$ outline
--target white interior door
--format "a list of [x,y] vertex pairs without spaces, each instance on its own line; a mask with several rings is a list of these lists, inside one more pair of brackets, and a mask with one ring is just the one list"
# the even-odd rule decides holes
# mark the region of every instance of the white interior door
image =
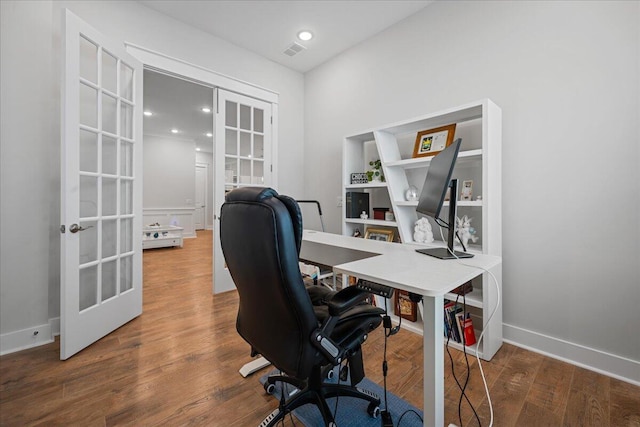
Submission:
[[61,200],[61,359],[66,359],[142,313],[142,266],[141,261],[142,185],[141,181],[142,151],[142,64],[125,52],[122,44],[109,40],[70,12],[64,10],[64,55],[63,90]]
[[[215,218],[219,219],[220,211],[226,193],[235,188],[246,186],[263,186],[268,187],[273,185],[272,146],[272,104],[217,88],[217,108],[215,132],[214,155],[215,187],[214,191],[215,205]],[[214,223],[214,293],[224,292],[235,288],[233,282],[224,262],[219,236],[220,223],[218,219]]]
[[207,181],[208,169],[206,164],[197,164],[195,174],[196,181],[195,184],[195,206],[194,223],[196,231],[205,229],[205,217],[206,207]]

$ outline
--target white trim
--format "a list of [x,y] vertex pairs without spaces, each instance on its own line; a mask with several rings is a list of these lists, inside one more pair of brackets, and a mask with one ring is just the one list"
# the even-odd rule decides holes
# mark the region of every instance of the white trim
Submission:
[[232,77],[217,72],[198,65],[151,50],[128,42],[124,42],[126,51],[143,63],[146,67],[150,67],[160,72],[173,74],[179,78],[184,78],[183,76],[200,81],[208,85],[212,85],[223,88],[227,90],[273,103],[278,103],[279,93],[272,90]]
[[640,362],[563,340],[521,328],[513,325],[503,324],[503,341],[522,348],[590,370],[636,385],[640,387]]
[[[17,331],[7,333],[0,335],[0,355],[8,354],[31,348],[36,347],[54,342],[53,336],[59,335],[60,327],[59,318],[54,319],[50,319],[48,324],[44,324]],[[57,330],[53,331],[55,327]]]

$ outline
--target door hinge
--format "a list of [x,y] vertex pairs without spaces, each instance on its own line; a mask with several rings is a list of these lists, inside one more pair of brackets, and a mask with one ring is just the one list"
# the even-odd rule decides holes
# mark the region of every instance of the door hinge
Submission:
[[271,116],[270,119],[270,123],[273,124],[273,116]]
[[270,172],[273,172],[273,166],[271,163],[270,168]]
[[66,228],[64,224],[60,226],[60,232],[64,234],[66,232]]

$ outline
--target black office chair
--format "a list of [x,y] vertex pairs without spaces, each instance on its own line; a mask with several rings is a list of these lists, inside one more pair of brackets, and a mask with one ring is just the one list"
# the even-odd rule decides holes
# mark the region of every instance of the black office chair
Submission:
[[[371,392],[355,387],[364,377],[361,348],[369,332],[380,325],[384,311],[365,302],[369,294],[355,287],[348,287],[337,292],[320,286],[305,288],[298,265],[298,257],[302,236],[302,221],[298,204],[292,199],[269,188],[245,187],[229,192],[221,210],[220,238],[226,262],[239,294],[239,308],[236,325],[237,332],[251,345],[251,355],[261,354],[284,374],[269,377],[264,387],[268,391],[275,382],[282,381],[293,385],[300,390],[265,418],[260,427],[273,426],[289,412],[307,403],[317,404],[326,426],[335,426],[334,417],[325,399],[338,396],[351,396],[369,401],[369,416],[378,416],[380,399]],[[348,361],[351,384],[331,384],[326,382],[326,370],[341,364],[344,360]]]

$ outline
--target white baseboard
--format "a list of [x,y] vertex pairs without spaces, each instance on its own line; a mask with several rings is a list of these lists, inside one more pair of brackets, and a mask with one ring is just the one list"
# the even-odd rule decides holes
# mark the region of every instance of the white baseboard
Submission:
[[0,355],[3,355],[47,344],[54,342],[54,336],[60,334],[60,324],[59,317],[55,319],[50,319],[48,324],[44,324],[21,330],[0,335]]
[[640,362],[549,336],[521,328],[513,325],[503,324],[503,338],[504,342],[538,353],[590,370],[636,385],[640,387]]

